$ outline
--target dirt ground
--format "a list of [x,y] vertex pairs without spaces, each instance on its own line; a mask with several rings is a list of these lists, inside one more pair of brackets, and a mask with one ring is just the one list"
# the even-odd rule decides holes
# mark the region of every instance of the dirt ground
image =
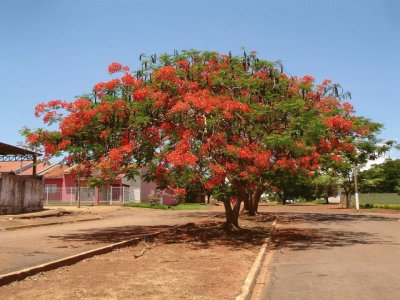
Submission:
[[35,275],[24,280],[0,287],[0,299],[7,299],[191,299],[233,299],[240,291],[245,278],[262,244],[269,233],[273,219],[273,215],[263,214],[254,219],[241,219],[242,231],[227,234],[221,227],[223,219],[215,218],[196,224],[192,223],[178,229],[171,230],[154,238],[148,238],[131,247],[120,249],[110,253],[84,260],[74,265]]

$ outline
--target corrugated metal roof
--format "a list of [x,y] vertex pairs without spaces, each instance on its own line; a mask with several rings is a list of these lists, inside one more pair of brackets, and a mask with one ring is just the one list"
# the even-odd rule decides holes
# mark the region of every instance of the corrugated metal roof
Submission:
[[18,147],[0,142],[0,155],[33,155],[40,156],[41,154],[28,150]]

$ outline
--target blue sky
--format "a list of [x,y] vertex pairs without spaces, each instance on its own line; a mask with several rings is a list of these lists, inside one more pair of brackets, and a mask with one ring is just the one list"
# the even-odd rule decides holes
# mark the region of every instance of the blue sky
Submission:
[[[55,99],[73,100],[74,96],[90,91],[95,83],[109,78],[106,68],[110,62],[117,61],[135,68],[138,64],[138,57],[141,52],[154,53],[171,52],[175,49],[197,49],[239,53],[242,46],[249,50],[256,50],[263,59],[282,60],[287,71],[298,76],[310,74],[320,81],[327,77],[340,84],[354,96],[352,102],[359,114],[386,125],[380,137],[400,140],[400,19],[400,1],[362,0],[244,1],[180,1],[68,0],[61,1],[53,0],[0,0],[0,102],[0,141],[12,144],[22,140],[18,132],[23,126],[38,127],[41,123],[33,117],[34,108],[37,103]],[[392,157],[400,158],[399,152],[392,152]]]

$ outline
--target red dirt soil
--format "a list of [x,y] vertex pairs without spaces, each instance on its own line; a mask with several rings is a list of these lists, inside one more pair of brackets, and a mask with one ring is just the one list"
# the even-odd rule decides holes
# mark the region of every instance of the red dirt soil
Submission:
[[192,223],[178,229],[171,230],[154,238],[149,238],[134,246],[84,260],[72,266],[65,267],[26,278],[25,280],[0,287],[0,298],[5,299],[162,299],[231,299],[240,293],[243,282],[259,250],[261,245],[269,234],[273,217],[269,215],[261,215],[254,219],[240,220],[244,230],[239,232],[227,233],[221,229],[222,219],[217,218],[198,224]]

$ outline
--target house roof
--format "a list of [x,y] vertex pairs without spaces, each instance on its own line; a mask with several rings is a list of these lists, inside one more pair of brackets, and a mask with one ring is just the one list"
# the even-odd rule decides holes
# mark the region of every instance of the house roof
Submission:
[[[75,165],[68,167],[64,169],[63,174],[70,174],[72,170],[76,168],[79,165]],[[92,174],[97,176],[100,175],[100,170],[98,168],[94,167],[93,167],[91,171],[92,171]],[[124,174],[119,174],[114,178],[123,178],[124,176]]]
[[50,168],[45,172],[41,174],[45,177],[43,178],[62,178],[65,171],[71,167],[67,167],[69,166],[58,164],[52,165],[54,166]]
[[[36,165],[36,171],[38,175],[44,175],[46,171],[54,167],[59,164],[49,163],[40,163]],[[30,175],[32,174],[32,170],[33,162],[31,167],[24,170],[17,174],[20,175]]]
[[30,164],[32,164],[32,161],[0,161],[0,173],[3,173],[16,172],[20,169],[29,165]]
[[31,160],[35,158],[33,157],[41,156],[41,154],[25,149],[11,145],[0,142],[0,161],[14,161],[27,160]]
[[[36,169],[37,175],[43,176],[45,178],[62,178],[64,174],[70,174],[73,169],[77,167],[77,165],[72,166],[68,166],[57,163],[36,163]],[[6,173],[13,172],[19,175],[32,175],[33,161],[8,161],[4,162],[0,161],[0,173]],[[98,169],[93,169],[93,175],[99,175],[100,173]],[[124,174],[120,174],[115,177],[119,179],[124,177]]]

